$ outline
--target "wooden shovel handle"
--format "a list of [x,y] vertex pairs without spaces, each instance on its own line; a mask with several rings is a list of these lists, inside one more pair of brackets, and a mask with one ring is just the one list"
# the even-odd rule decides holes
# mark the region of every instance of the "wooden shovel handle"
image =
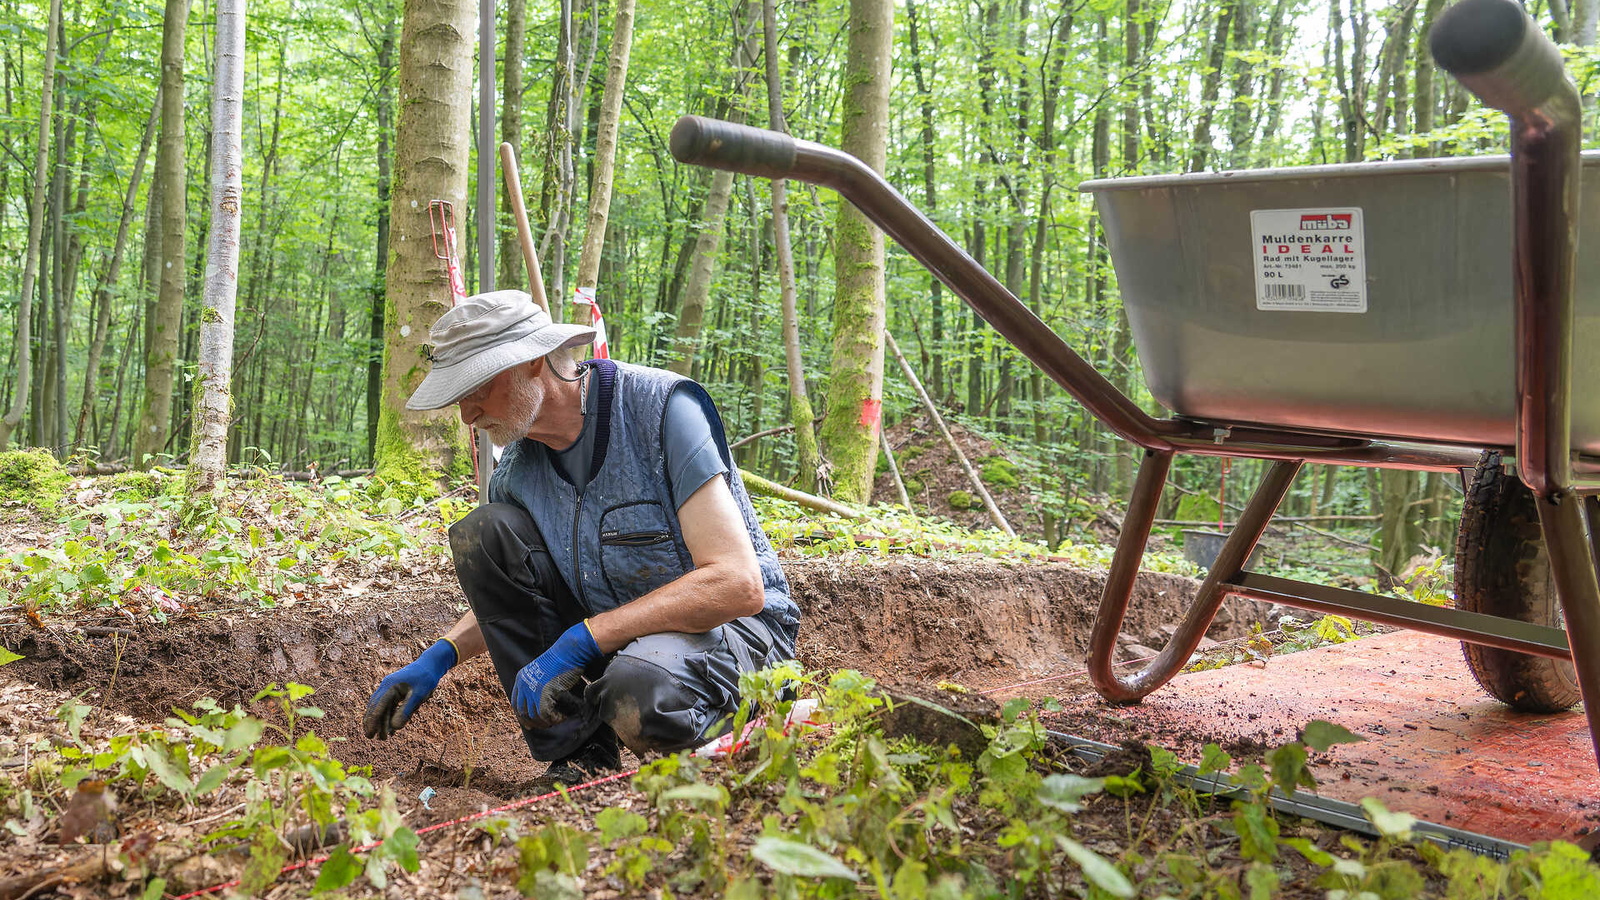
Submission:
[[529,291],[536,303],[548,313],[549,306],[525,205],[514,148],[509,142],[499,144],[499,152],[504,180],[517,229],[519,242],[528,272]]

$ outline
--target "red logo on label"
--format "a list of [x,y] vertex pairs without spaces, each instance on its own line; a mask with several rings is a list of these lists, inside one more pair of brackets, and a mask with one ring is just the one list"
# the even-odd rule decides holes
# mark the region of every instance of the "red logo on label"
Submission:
[[1329,213],[1314,215],[1301,215],[1299,229],[1303,231],[1338,230],[1350,230],[1353,226],[1353,214],[1335,214]]

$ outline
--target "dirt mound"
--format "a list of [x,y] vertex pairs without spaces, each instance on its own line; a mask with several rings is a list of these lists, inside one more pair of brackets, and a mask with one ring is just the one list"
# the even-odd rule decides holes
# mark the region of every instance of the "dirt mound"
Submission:
[[[885,432],[916,511],[936,515],[972,528],[993,527],[987,511],[934,423],[924,415],[897,423]],[[1037,537],[1041,532],[1040,513],[1016,466],[995,443],[950,421],[945,422],[972,468],[977,471],[1001,512],[1017,533]],[[874,499],[880,502],[899,503],[899,495],[885,461],[880,463],[881,470],[874,483]]]

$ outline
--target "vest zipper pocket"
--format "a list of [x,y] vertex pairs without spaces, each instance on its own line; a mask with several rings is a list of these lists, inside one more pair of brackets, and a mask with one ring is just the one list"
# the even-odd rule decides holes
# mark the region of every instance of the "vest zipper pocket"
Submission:
[[600,540],[601,545],[635,547],[650,546],[666,542],[671,539],[669,533],[664,531],[654,531],[623,533],[615,532],[602,532]]

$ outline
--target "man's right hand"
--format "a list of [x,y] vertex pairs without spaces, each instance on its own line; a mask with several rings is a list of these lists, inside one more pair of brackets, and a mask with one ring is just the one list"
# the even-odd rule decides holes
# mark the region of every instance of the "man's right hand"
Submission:
[[415,661],[384,678],[370,699],[363,721],[365,734],[370,738],[385,739],[405,725],[418,706],[434,692],[445,673],[457,663],[456,647],[448,640],[441,639],[430,647]]

